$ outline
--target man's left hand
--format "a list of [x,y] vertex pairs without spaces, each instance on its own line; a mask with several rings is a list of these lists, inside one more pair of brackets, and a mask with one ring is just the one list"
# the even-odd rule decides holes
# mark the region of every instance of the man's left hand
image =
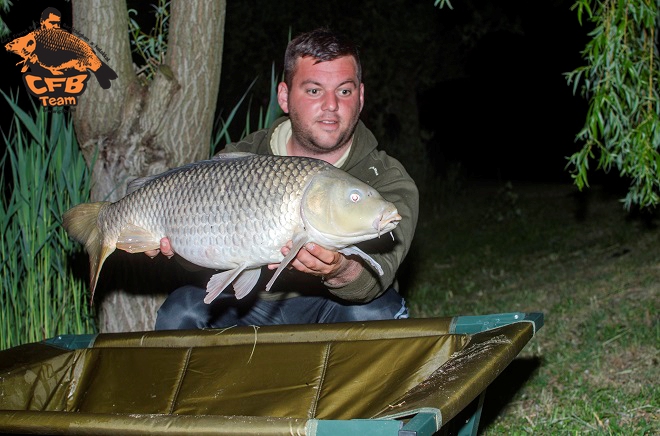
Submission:
[[[294,259],[289,263],[289,267],[302,272],[322,277],[326,283],[337,286],[346,284],[356,279],[359,275],[363,268],[360,261],[349,258],[338,252],[326,249],[314,243],[308,243],[299,251]],[[280,250],[284,256],[288,255],[292,247],[292,241],[290,241]],[[270,264],[268,269],[276,269],[280,264]]]

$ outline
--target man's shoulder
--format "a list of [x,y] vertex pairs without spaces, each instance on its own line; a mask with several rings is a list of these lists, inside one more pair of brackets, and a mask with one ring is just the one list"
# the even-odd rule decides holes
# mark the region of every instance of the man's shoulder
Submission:
[[349,160],[348,170],[355,168],[360,172],[373,167],[385,170],[394,170],[402,172],[407,175],[406,170],[399,160],[389,154],[380,147],[377,140],[373,134],[362,121],[359,121],[356,130],[353,154]]
[[362,156],[362,158],[355,162],[347,172],[357,176],[359,174],[368,179],[364,181],[394,177],[412,180],[405,168],[398,159],[390,155],[385,151],[378,148],[374,148]]
[[269,129],[262,129],[248,135],[239,141],[228,144],[225,148],[225,151],[232,152],[234,151],[247,152],[262,154],[264,149],[266,149],[269,141]]
[[270,147],[270,139],[275,128],[280,124],[288,119],[287,117],[281,117],[274,122],[270,127],[261,129],[249,134],[242,139],[236,142],[233,142],[227,145],[224,150],[226,152],[233,152],[237,151],[242,152],[249,152],[259,154],[271,154]]

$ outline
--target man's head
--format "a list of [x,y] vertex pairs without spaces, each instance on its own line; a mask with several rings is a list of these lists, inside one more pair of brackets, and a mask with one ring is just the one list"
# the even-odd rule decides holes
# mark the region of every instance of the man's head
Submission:
[[59,10],[53,7],[48,7],[42,12],[40,20],[41,27],[44,29],[60,28],[61,20],[61,14]]
[[299,58],[310,57],[317,62],[331,61],[344,56],[352,56],[356,63],[358,80],[360,84],[362,80],[362,70],[358,50],[356,46],[348,39],[344,35],[334,32],[327,28],[323,27],[299,35],[288,44],[285,54],[284,65],[284,81],[290,88],[292,78],[295,73],[297,62]]
[[325,28],[321,28],[298,36],[289,43],[285,56],[285,79],[278,87],[278,101],[283,110],[289,114],[292,124],[292,138],[290,151],[296,154],[319,157],[332,162],[339,156],[351,142],[364,101],[364,87],[362,83],[360,60],[357,49],[354,44],[344,37]]

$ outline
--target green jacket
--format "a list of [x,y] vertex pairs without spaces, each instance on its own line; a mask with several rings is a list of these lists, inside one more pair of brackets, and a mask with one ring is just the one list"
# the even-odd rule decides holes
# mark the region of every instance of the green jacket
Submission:
[[[262,292],[260,296],[265,299],[285,298],[293,295],[322,294],[328,291],[342,299],[359,303],[369,302],[381,294],[391,285],[397,287],[395,274],[408,252],[414,235],[418,217],[419,200],[417,187],[400,162],[377,149],[377,140],[361,121],[359,121],[348,158],[341,168],[345,171],[373,187],[387,200],[395,204],[402,219],[393,232],[394,238],[384,235],[377,239],[357,244],[383,267],[384,275],[379,277],[368,265],[358,278],[345,286],[331,287],[321,282],[319,278],[296,271],[283,272],[269,292]],[[271,154],[270,139],[274,129],[289,118],[283,117],[275,121],[271,128],[254,132],[239,142],[228,144],[222,152],[250,152],[260,154]]]

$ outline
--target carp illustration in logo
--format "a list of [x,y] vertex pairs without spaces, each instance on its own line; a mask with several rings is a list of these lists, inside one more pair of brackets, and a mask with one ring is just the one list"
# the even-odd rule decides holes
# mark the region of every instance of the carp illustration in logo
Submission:
[[[71,33],[59,27],[60,12],[54,8],[47,8],[42,14],[40,28],[16,38],[5,45],[6,50],[19,56],[23,59],[16,64],[24,66],[20,69],[24,76],[24,80],[31,93],[43,99],[47,99],[53,96],[60,97],[64,95],[75,96],[80,95],[84,89],[85,84],[90,72],[94,74],[100,86],[104,89],[110,88],[112,80],[117,78],[115,71],[99,58],[89,44]],[[29,67],[31,74],[25,74]],[[46,106],[46,100],[42,100]]]
[[24,59],[17,64],[25,64],[20,72],[26,72],[28,67],[36,66],[46,69],[54,75],[62,75],[65,70],[74,69],[82,73],[88,70],[93,72],[102,88],[107,89],[111,86],[110,81],[117,78],[116,73],[96,55],[89,45],[67,31],[59,29],[39,29],[21,37],[16,38],[5,46],[8,51],[19,55]]

